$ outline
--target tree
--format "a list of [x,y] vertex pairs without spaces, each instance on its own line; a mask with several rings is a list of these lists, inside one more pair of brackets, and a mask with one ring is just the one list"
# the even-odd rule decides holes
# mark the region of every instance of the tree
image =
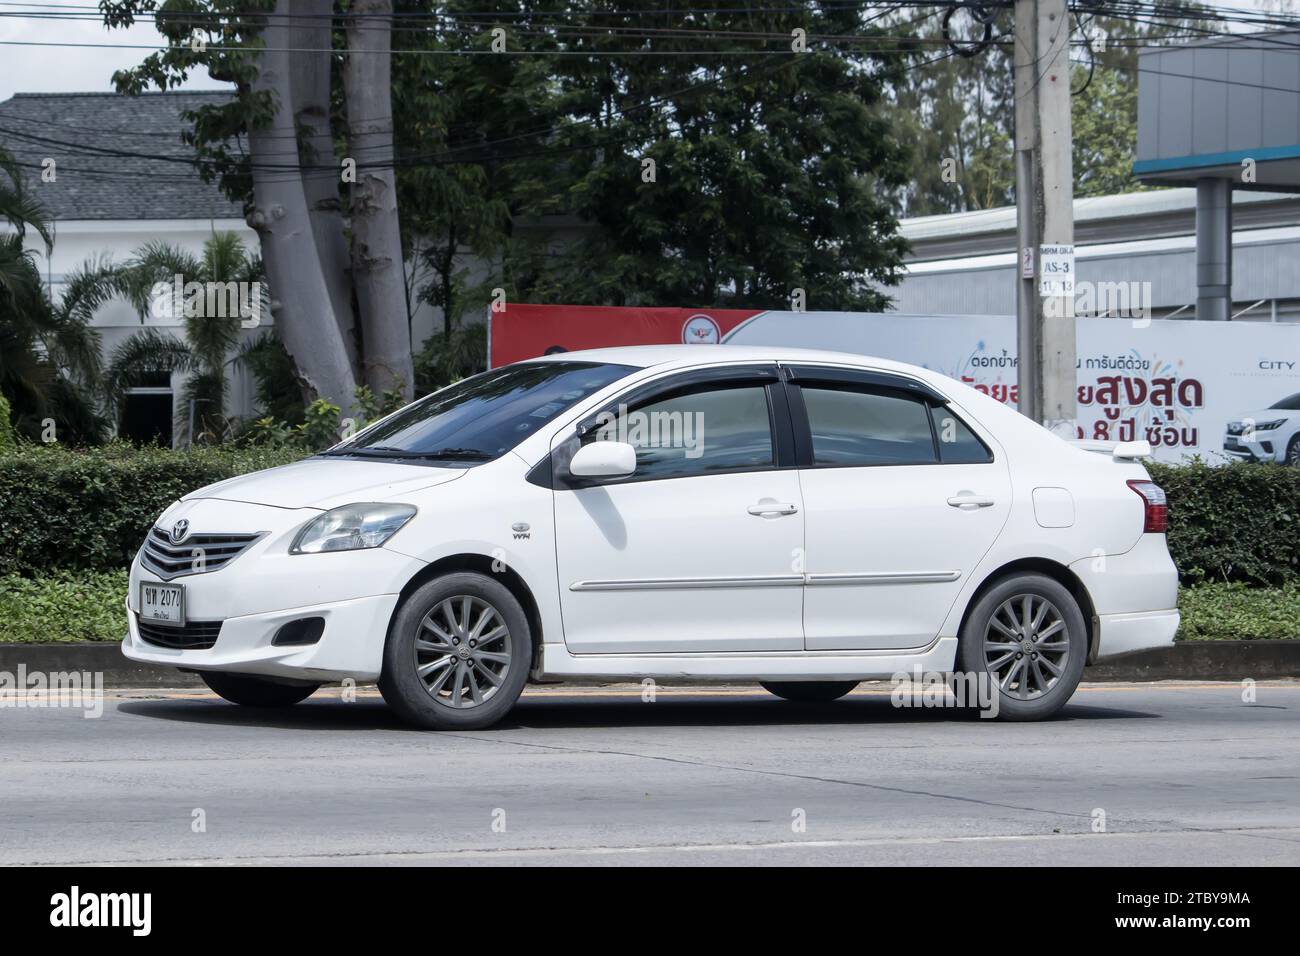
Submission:
[[[545,5],[528,2],[496,2],[496,16],[511,26],[517,45],[528,44],[528,56],[489,55],[493,38],[474,17],[485,9],[481,0],[453,0],[443,5],[439,29],[404,34],[402,44],[409,52],[395,54],[392,92],[396,144],[400,154],[413,160],[400,166],[397,180],[405,247],[412,271],[407,281],[411,311],[422,301],[442,311],[444,329],[436,346],[450,368],[463,368],[456,331],[467,312],[487,304],[480,287],[482,277],[470,273],[469,253],[479,260],[496,261],[510,240],[515,217],[536,214],[555,187],[555,168],[564,158],[548,152],[557,116],[551,59],[543,54],[557,45],[545,28]],[[430,8],[426,0],[403,0],[397,12],[405,16]]]
[[[921,65],[888,89],[884,113],[901,139],[912,144],[911,174],[898,195],[901,209],[910,217],[993,207],[1014,204],[1014,167],[1013,158],[1014,98],[1010,50],[995,44],[971,57],[957,55],[943,46],[942,20],[931,13],[916,29],[925,46]],[[970,15],[959,9],[950,27],[964,37],[962,18]],[[1009,28],[1010,15],[1002,12],[994,22],[994,31]],[[896,28],[904,23],[901,13]]]
[[[573,29],[600,32],[597,40],[564,39],[571,54],[595,47],[601,53],[557,57],[552,64],[563,122],[553,132],[553,197],[533,211],[571,213],[589,225],[586,238],[557,254],[548,249],[517,249],[504,278],[513,295],[577,303],[787,307],[802,298],[809,308],[882,309],[889,300],[879,287],[895,283],[905,248],[888,197],[905,182],[907,152],[878,110],[884,81],[901,79],[901,50],[870,23],[864,11],[846,6],[700,10],[689,13],[690,37],[663,29],[653,34],[654,55],[641,55],[657,4],[644,0],[595,0],[566,22]],[[830,49],[817,39],[819,34],[854,35],[866,42]],[[807,51],[794,52],[798,30],[807,32]],[[755,55],[756,38],[773,54]]]
[[[915,144],[914,174],[898,195],[900,207],[910,216],[974,210],[1014,204],[1014,95],[1010,44],[997,42],[972,57],[958,56],[942,47],[942,22],[933,20],[919,32],[935,51],[933,61],[890,90],[888,114],[902,138]],[[1118,193],[1143,189],[1130,172],[1136,153],[1137,100],[1137,47],[1158,39],[1198,33],[1197,4],[1175,2],[1165,5],[1158,20],[1140,22],[1074,10],[1071,29],[1082,42],[1074,55],[1072,117],[1076,197]],[[993,37],[1011,37],[1011,14],[1004,11],[993,21]],[[958,19],[949,26],[963,36]]]
[[[268,278],[282,294],[271,303],[277,329],[296,366],[306,397],[325,397],[349,410],[364,368],[390,368],[410,386],[410,342],[400,345],[407,326],[399,295],[390,293],[392,269],[371,270],[360,303],[360,335],[352,313],[354,275],[349,271],[337,190],[344,171],[335,159],[336,100],[331,91],[334,9],[329,0],[171,0],[106,0],[101,6],[107,27],[128,26],[143,12],[155,13],[155,26],[171,43],[113,79],[119,92],[134,93],[152,87],[167,90],[197,69],[206,68],[213,77],[236,85],[230,103],[191,111],[186,139],[195,149],[200,172],[244,205],[250,226],[258,231]],[[366,228],[353,257],[365,263],[380,263],[389,254],[400,231],[395,203],[374,203],[374,189],[354,194]],[[385,61],[391,21],[381,15],[367,21],[365,44],[358,56],[369,64]],[[384,169],[344,135],[342,152],[365,174]],[[365,128],[366,146],[381,146],[390,133],[372,128]],[[374,118],[371,102],[353,103],[362,126]],[[380,273],[388,284],[376,296],[372,276]],[[364,352],[367,341],[375,354],[371,363]]]
[[[1072,99],[1074,191],[1076,197],[1100,196],[1137,191],[1144,188],[1133,175],[1137,136],[1137,74],[1129,74],[1117,69],[1098,69],[1082,92]],[[1087,75],[1083,68],[1075,68],[1075,87],[1082,86]]]
[[33,251],[24,247],[28,228],[42,239],[48,256],[55,236],[41,203],[26,193],[20,169],[11,155],[0,149],[0,216],[11,230],[0,236],[0,392],[8,401],[14,426],[21,435],[38,440],[50,439],[49,424],[54,425],[53,438],[70,443],[92,443],[100,440],[106,424],[99,414],[90,389],[99,371],[99,338],[89,322],[95,310],[109,299],[101,282],[102,265],[90,262],[67,276],[62,294],[56,302],[48,293]]
[[136,333],[115,349],[108,367],[104,389],[111,405],[118,407],[128,388],[143,383],[151,374],[188,372],[177,409],[177,421],[184,433],[192,417],[194,430],[189,439],[221,440],[228,432],[225,409],[228,392],[227,365],[234,359],[244,318],[234,305],[253,307],[259,317],[265,302],[261,260],[245,248],[237,233],[214,231],[197,257],[173,245],[152,241],[134,252],[132,259],[113,274],[110,281],[138,310],[143,321],[158,312],[183,319],[184,341],[151,327]]
[[413,385],[412,345],[405,307],[404,263],[398,212],[393,134],[395,122],[391,94],[391,34],[392,0],[351,0],[346,37],[349,49],[344,61],[343,77],[347,110],[349,150],[358,161],[356,177],[351,190],[352,268],[362,320],[364,381],[376,395],[395,390],[410,399]]

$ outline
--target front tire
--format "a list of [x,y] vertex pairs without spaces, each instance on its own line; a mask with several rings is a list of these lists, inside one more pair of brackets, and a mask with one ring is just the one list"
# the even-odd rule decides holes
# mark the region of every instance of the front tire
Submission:
[[234,704],[258,708],[273,708],[290,706],[305,700],[319,688],[320,684],[288,684],[254,676],[215,671],[200,671],[200,675],[205,684],[217,695]]
[[496,723],[511,710],[523,690],[531,664],[533,641],[525,610],[508,588],[486,575],[460,571],[440,577],[421,586],[404,601],[396,613],[386,642],[379,688],[387,704],[404,720],[419,727],[438,730],[482,729]]
[[1296,467],[1300,467],[1300,434],[1296,434],[1290,441],[1288,445],[1284,460],[1284,464]]
[[803,703],[828,703],[843,697],[857,686],[859,682],[851,681],[819,682],[802,681],[798,682],[760,682],[763,688],[774,695],[789,701]]
[[991,693],[997,693],[998,717],[1013,721],[1043,720],[1054,715],[1070,700],[1081,678],[1087,655],[1087,633],[1083,614],[1071,592],[1054,579],[1038,573],[1016,573],[995,584],[976,602],[963,628],[959,641],[958,665],[961,672],[977,674]]

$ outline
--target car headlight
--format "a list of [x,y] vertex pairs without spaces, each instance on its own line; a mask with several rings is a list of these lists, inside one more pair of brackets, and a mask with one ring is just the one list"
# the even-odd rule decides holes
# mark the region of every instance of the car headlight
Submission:
[[1256,431],[1272,430],[1280,427],[1286,423],[1286,419],[1278,419],[1269,421],[1256,423],[1254,427]]
[[310,521],[296,536],[289,550],[291,554],[307,554],[375,548],[380,546],[401,528],[418,510],[409,504],[369,503],[357,503],[335,508]]

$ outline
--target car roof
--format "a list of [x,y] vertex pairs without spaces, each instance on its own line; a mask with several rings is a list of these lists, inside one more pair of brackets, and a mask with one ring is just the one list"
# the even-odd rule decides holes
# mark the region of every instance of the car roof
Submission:
[[615,347],[556,353],[528,360],[532,362],[559,361],[578,361],[628,365],[636,368],[665,367],[686,367],[723,362],[750,362],[825,363],[848,364],[878,369],[906,372],[925,378],[935,374],[921,367],[858,353],[776,346],[707,345],[670,344]]

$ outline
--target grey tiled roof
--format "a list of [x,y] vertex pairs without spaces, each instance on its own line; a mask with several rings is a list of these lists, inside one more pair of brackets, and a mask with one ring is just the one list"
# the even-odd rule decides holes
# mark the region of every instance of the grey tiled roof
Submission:
[[[20,93],[0,103],[0,144],[18,159],[32,194],[46,206],[55,221],[122,219],[128,220],[242,218],[240,206],[227,200],[215,185],[205,185],[192,165],[174,160],[193,160],[193,149],[181,142],[182,112],[209,104],[219,104],[231,96],[223,92],[165,92],[128,96],[111,93]],[[56,160],[56,182],[41,182],[41,162],[48,157]]]

